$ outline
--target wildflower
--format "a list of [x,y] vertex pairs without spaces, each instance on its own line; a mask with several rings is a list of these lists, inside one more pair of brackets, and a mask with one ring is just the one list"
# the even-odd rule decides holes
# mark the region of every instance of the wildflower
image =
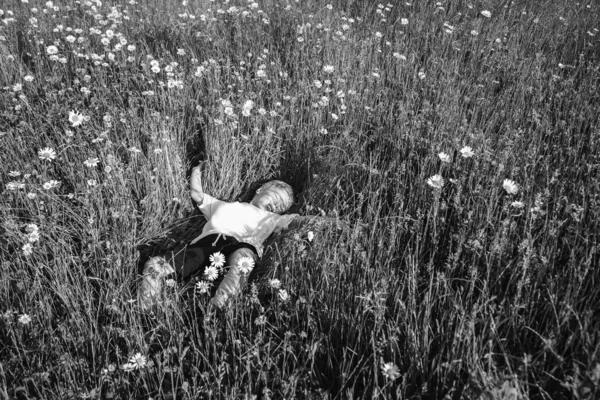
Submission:
[[84,118],[83,115],[74,111],[70,111],[69,114],[69,122],[71,122],[72,126],[75,127],[80,125],[84,122]]
[[409,24],[409,20],[406,18],[401,18],[401,25],[407,25]]
[[435,189],[440,189],[442,188],[444,184],[444,180],[442,176],[438,174],[436,174],[429,178],[428,177],[427,184],[430,186]]
[[11,171],[7,174],[11,177],[17,177],[21,175],[21,172],[17,171]]
[[56,187],[60,184],[60,182],[55,180],[51,180],[46,182],[43,184],[43,189],[46,190],[50,190]]
[[18,322],[22,325],[27,325],[32,321],[31,317],[27,314],[23,314],[18,318]]
[[269,281],[269,285],[273,288],[276,289],[279,289],[281,287],[281,283],[279,279],[272,279]]
[[147,362],[147,358],[140,353],[139,352],[132,356],[129,360],[129,362],[134,365],[134,368],[139,369],[143,368],[146,366]]
[[93,187],[97,185],[97,181],[92,179],[88,180],[87,181],[87,185],[91,187]]
[[29,243],[34,243],[38,241],[39,241],[40,236],[38,231],[34,231],[30,233],[29,232],[28,239]]
[[22,248],[23,255],[28,256],[32,254],[32,252],[33,248],[31,243],[27,243],[23,245]]
[[400,375],[400,373],[398,367],[394,364],[390,362],[391,363],[384,363],[381,368],[384,375],[387,379],[393,380],[397,379]]
[[450,163],[451,162],[451,158],[450,157],[447,153],[441,152],[438,155],[438,156],[442,162],[446,163]]
[[216,267],[211,265],[204,271],[204,274],[209,281],[211,281],[215,280],[218,276],[218,271]]
[[34,77],[30,75],[26,75],[23,79],[24,80],[27,82],[30,82],[34,80]]
[[284,289],[280,289],[278,295],[281,300],[285,302],[288,300],[289,300],[289,296],[288,292]]
[[250,116],[250,113],[255,104],[254,101],[250,100],[247,100],[244,104],[242,110],[242,115],[248,117]]
[[202,294],[206,293],[210,290],[211,284],[211,283],[205,281],[201,281],[196,284],[196,289]]
[[174,288],[176,285],[176,281],[173,279],[168,279],[165,281],[165,285],[168,287]]
[[418,76],[420,80],[422,80],[426,78],[426,75],[424,71],[422,70],[421,69],[418,73]]
[[127,363],[121,366],[121,367],[125,372],[129,372],[135,369],[136,367],[136,365],[132,363]]
[[256,325],[261,326],[265,324],[266,322],[266,316],[262,315],[258,317],[254,321]]
[[55,159],[56,157],[56,153],[54,149],[47,147],[38,151],[38,157],[43,160],[51,161]]
[[12,90],[15,92],[21,91],[22,89],[22,84],[18,83],[16,84],[12,87]]
[[314,238],[314,233],[311,231],[310,230],[307,234],[307,240],[310,242],[312,242]]
[[326,73],[333,73],[334,71],[334,67],[330,65],[326,65],[323,67],[323,71]]
[[455,27],[451,25],[446,22],[443,25],[443,27],[444,31],[448,34],[452,34],[454,31]]
[[487,10],[483,10],[482,12],[481,10],[481,15],[482,15],[487,18],[491,18],[491,12]]
[[241,257],[238,262],[237,265],[242,273],[247,274],[245,273],[250,273],[254,267],[254,260],[250,257],[244,256],[246,257]]
[[39,231],[39,227],[35,224],[29,224],[26,226],[26,230],[28,233],[37,232]]
[[470,158],[475,155],[471,147],[469,146],[464,146],[460,151],[461,154],[463,158]]
[[84,163],[85,166],[90,168],[98,166],[99,160],[98,158],[90,158],[84,161]]
[[217,268],[222,268],[225,264],[226,260],[224,255],[220,252],[217,252],[212,254],[209,258],[211,262],[211,266],[213,266]]
[[141,153],[141,152],[142,151],[134,146],[133,146],[128,149],[128,150],[134,154]]
[[511,203],[511,207],[515,208],[520,209],[524,207],[524,203],[520,201],[514,201]]
[[13,191],[16,190],[21,189],[25,187],[25,184],[21,182],[15,181],[11,181],[13,182],[8,182],[6,185],[7,190]]
[[519,189],[517,183],[509,179],[505,179],[503,182],[503,187],[505,191],[509,194],[514,194],[518,193]]
[[52,45],[53,46],[48,46],[46,49],[47,54],[50,55],[54,55],[58,53],[58,49],[57,47]]
[[37,199],[37,194],[32,192],[28,192],[30,193],[27,193],[27,198],[31,200],[35,199],[36,197]]
[[405,61],[407,60],[406,56],[401,54],[397,52],[394,52],[393,55],[395,58]]

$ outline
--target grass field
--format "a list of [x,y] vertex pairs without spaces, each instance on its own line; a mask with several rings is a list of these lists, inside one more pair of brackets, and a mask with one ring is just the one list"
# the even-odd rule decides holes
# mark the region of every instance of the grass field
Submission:
[[[413,0],[409,2],[252,0],[120,1],[75,1],[3,0],[0,12],[0,399],[194,399],[201,398],[252,399],[600,399],[600,271],[598,235],[600,231],[600,6],[596,1],[546,0]],[[141,313],[136,298],[139,265],[150,256],[182,245],[200,233],[204,219],[189,197],[189,171],[201,161],[205,192],[226,201],[247,201],[258,184],[275,177],[291,183],[298,193],[293,213],[339,217],[340,224],[310,225],[271,239],[246,291],[223,313],[208,313],[209,297],[179,283],[153,314]]]

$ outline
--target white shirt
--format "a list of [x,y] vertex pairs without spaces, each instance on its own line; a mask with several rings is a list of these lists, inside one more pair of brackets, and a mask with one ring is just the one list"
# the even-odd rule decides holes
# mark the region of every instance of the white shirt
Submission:
[[203,228],[202,234],[190,243],[193,244],[205,237],[212,234],[221,234],[234,237],[239,241],[253,245],[256,249],[259,257],[262,257],[264,241],[273,233],[278,233],[287,228],[289,224],[299,214],[281,215],[260,209],[249,203],[235,202],[231,203],[219,200],[205,193],[204,192],[202,204],[198,206],[200,210],[208,221]]

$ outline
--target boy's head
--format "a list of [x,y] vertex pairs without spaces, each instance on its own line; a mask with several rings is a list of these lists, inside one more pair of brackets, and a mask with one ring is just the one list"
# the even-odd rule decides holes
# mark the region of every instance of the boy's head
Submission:
[[250,203],[258,208],[278,214],[282,214],[288,210],[294,202],[294,195],[293,190],[290,185],[282,181],[277,180],[273,180],[262,185],[257,191]]

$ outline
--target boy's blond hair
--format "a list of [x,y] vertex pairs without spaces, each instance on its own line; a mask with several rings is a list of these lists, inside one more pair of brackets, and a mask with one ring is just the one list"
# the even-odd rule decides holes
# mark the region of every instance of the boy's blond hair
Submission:
[[288,211],[292,206],[295,200],[294,192],[291,186],[285,182],[278,180],[273,180],[267,182],[260,186],[257,192],[271,188],[278,188],[284,190],[288,196],[287,197],[288,201],[284,205],[285,209],[281,211],[282,213]]

